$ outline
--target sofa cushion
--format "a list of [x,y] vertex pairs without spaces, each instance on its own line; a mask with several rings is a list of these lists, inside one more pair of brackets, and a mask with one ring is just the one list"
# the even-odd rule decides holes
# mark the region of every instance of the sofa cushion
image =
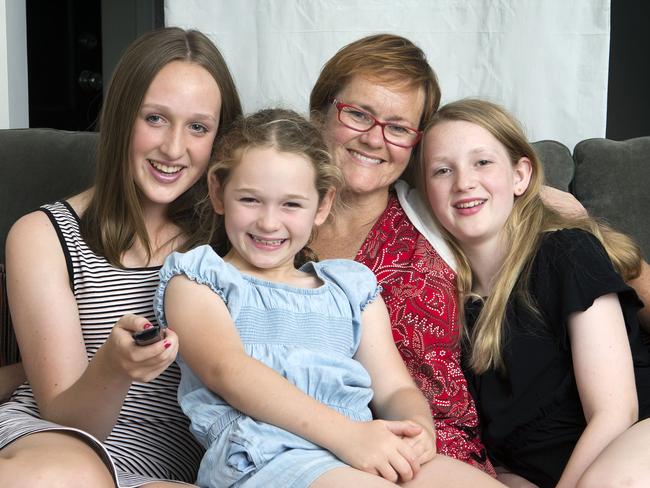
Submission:
[[94,175],[96,146],[98,141],[98,133],[88,132],[73,132],[51,129],[2,129],[0,133],[0,210],[0,240],[0,263],[4,263],[4,244],[9,228],[21,216],[34,210],[44,203],[73,195],[89,187],[92,183]]
[[650,213],[650,135],[624,141],[615,141],[601,138],[587,139],[578,143],[573,151],[576,164],[576,171],[573,187],[574,193],[592,216],[603,218],[615,228],[633,237],[640,245],[646,260],[650,259],[650,226],[648,225]]
[[575,163],[568,148],[559,142],[552,140],[543,140],[532,143],[534,149],[542,163],[545,175],[545,180],[546,184],[558,189],[568,192],[575,172]]
[[21,216],[34,210],[44,203],[71,196],[91,186],[94,175],[96,146],[98,142],[98,134],[89,132],[73,132],[50,129],[1,129],[0,134],[0,214],[0,366],[13,363],[19,360],[19,353],[12,327],[6,298],[4,265],[5,255],[5,240],[10,227]]

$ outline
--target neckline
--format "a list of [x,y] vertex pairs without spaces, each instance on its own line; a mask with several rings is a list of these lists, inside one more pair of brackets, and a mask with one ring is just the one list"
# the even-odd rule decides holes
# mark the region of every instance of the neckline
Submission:
[[311,261],[301,266],[298,270],[305,272],[309,272],[306,268],[311,267],[315,276],[323,283],[319,286],[314,288],[307,288],[269,280],[245,273],[240,270],[230,263],[224,260],[224,263],[229,267],[236,271],[243,279],[251,283],[261,285],[267,288],[281,289],[286,291],[301,294],[321,294],[328,288],[328,281],[323,278],[319,271],[320,263]]
[[125,266],[117,267],[108,262],[105,256],[95,253],[88,245],[83,238],[81,234],[81,221],[80,217],[74,209],[67,200],[61,200],[60,202],[68,211],[76,221],[79,234],[85,246],[90,251],[96,256],[102,260],[108,265],[117,269],[136,272],[137,271],[159,271],[163,265],[148,266],[134,267],[127,267]]

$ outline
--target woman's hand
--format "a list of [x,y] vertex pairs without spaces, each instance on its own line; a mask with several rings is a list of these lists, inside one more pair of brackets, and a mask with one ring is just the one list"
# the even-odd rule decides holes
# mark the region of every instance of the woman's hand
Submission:
[[169,329],[165,329],[163,339],[150,345],[143,346],[137,345],[133,339],[133,333],[143,330],[152,326],[146,318],[129,314],[122,317],[115,325],[105,344],[101,348],[106,361],[110,364],[113,369],[121,372],[132,381],[148,382],[154,379],[164,371],[175,359],[178,351],[178,339],[175,333]]
[[542,186],[540,193],[543,202],[547,206],[553,209],[557,212],[566,217],[588,217],[587,212],[583,205],[578,201],[576,197],[570,193],[548,186]]
[[350,429],[346,431],[339,448],[331,451],[350,466],[365,472],[378,475],[391,482],[412,480],[421,467],[416,450],[404,439],[419,435],[421,427],[411,422],[374,420],[366,422],[352,422]]

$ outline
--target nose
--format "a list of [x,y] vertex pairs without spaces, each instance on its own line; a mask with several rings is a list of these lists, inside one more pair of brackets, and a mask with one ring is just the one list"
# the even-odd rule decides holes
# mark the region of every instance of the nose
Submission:
[[161,150],[165,156],[171,161],[176,160],[182,157],[186,150],[185,139],[185,134],[183,128],[174,126],[169,128],[166,132],[161,145]]
[[365,132],[361,133],[360,140],[369,147],[376,148],[382,147],[385,143],[383,135],[383,131],[382,127],[378,124],[372,127],[372,128]]
[[262,231],[267,232],[271,232],[276,230],[279,226],[279,221],[277,217],[277,213],[275,209],[270,206],[265,206],[260,209],[260,212],[258,218],[258,226]]
[[457,191],[464,191],[472,189],[476,187],[476,180],[474,172],[470,169],[461,168],[457,168],[455,174],[454,186]]

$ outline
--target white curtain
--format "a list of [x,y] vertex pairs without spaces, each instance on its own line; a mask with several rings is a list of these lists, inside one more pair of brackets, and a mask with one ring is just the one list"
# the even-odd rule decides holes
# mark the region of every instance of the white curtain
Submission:
[[503,104],[519,118],[531,140],[556,139],[572,149],[580,139],[605,136],[610,22],[610,0],[165,0],[165,24],[202,30],[215,42],[224,55],[231,69],[247,112],[269,106],[282,105],[306,113],[310,91],[323,63],[345,44],[366,35],[383,32],[395,33],[409,38],[424,50],[440,81],[444,102],[468,96],[479,96]]

